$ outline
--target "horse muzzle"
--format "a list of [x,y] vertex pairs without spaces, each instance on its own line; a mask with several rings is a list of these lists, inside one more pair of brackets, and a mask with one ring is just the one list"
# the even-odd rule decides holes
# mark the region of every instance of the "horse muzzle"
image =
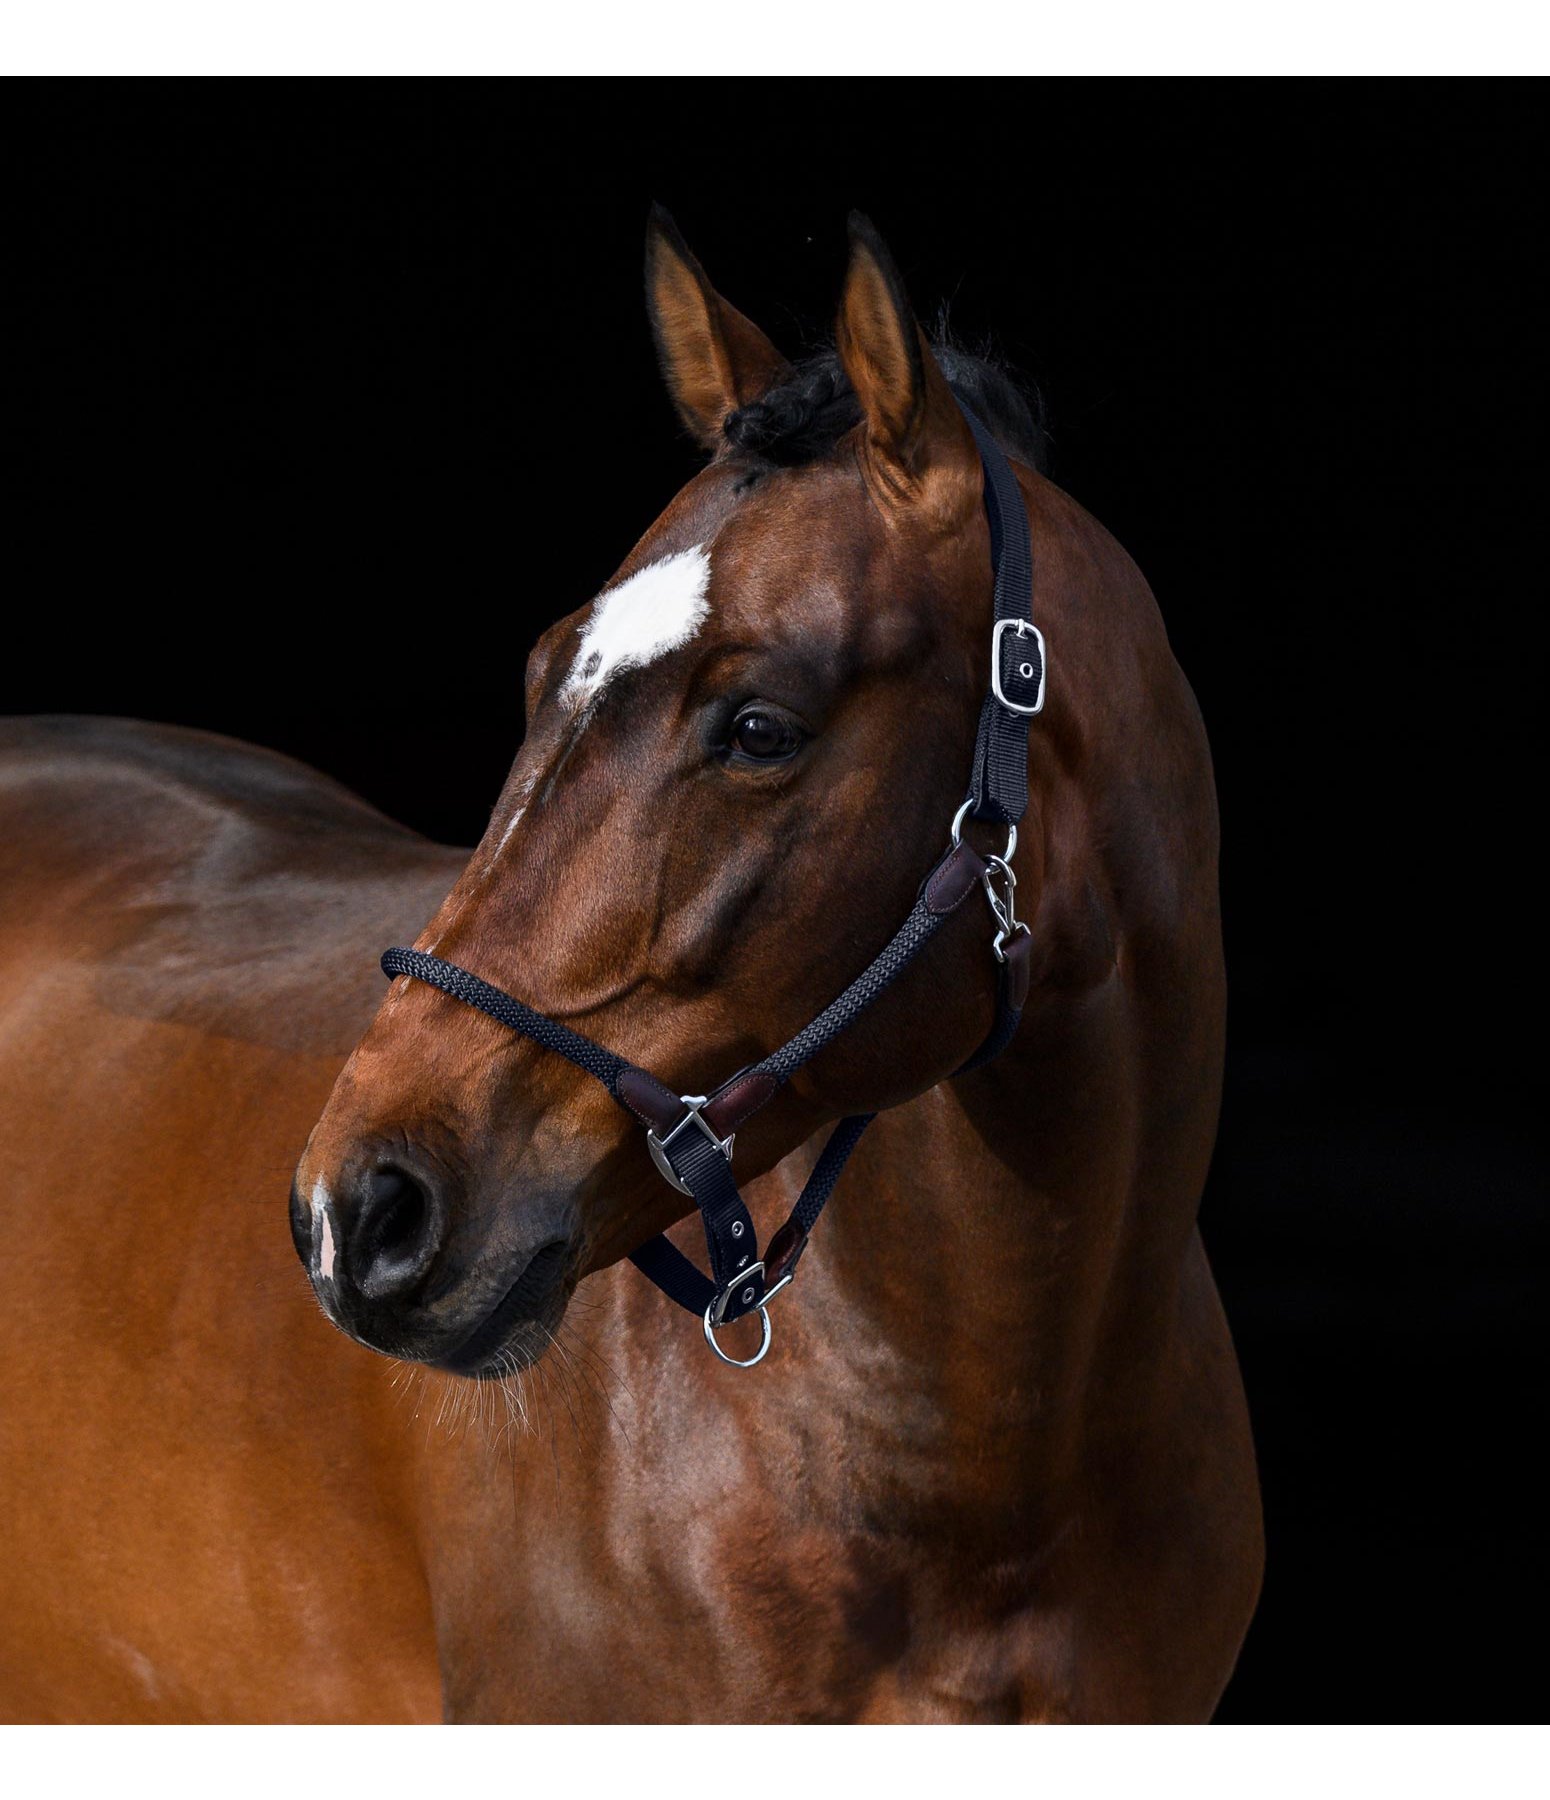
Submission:
[[567,1206],[525,1199],[520,1207],[471,1205],[440,1167],[403,1153],[365,1149],[336,1180],[296,1178],[290,1205],[293,1242],[324,1312],[346,1335],[383,1354],[477,1376],[507,1373],[537,1360],[565,1308],[574,1279],[576,1244]]

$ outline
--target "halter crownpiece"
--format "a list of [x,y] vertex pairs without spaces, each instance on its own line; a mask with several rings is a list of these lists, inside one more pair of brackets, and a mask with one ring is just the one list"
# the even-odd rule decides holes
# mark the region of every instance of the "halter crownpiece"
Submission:
[[[1010,866],[1026,804],[1029,720],[1043,709],[1046,690],[1046,646],[1032,618],[1032,561],[1027,516],[1011,465],[987,429],[963,406],[981,457],[994,579],[994,618],[989,689],[982,704],[968,795],[952,822],[949,848],[923,882],[913,907],[894,937],[852,983],[794,1038],[704,1095],[676,1095],[653,1075],[466,971],[433,955],[398,946],[380,958],[386,975],[413,977],[478,1009],[603,1082],[614,1100],[646,1128],[648,1152],[664,1178],[696,1203],[704,1229],[711,1271],[708,1277],[662,1235],[633,1251],[630,1260],[677,1304],[701,1316],[706,1340],[723,1362],[747,1368],[763,1360],[771,1341],[768,1304],[791,1280],[815,1224],[873,1113],[843,1117],[834,1128],[791,1213],[760,1257],[754,1224],[730,1170],[736,1129],[773,1098],[786,1081],[859,1017],[903,972],[976,888],[983,888],[997,926],[992,947],[998,970],[996,1016],[987,1039],[955,1075],[980,1067],[1004,1050],[1017,1030],[1029,985],[1031,934],[1015,913],[1015,877]],[[717,1343],[717,1330],[757,1310],[763,1335],[755,1355],[740,1361]],[[960,837],[965,818],[1005,825],[1009,839],[1003,853],[984,859]]]

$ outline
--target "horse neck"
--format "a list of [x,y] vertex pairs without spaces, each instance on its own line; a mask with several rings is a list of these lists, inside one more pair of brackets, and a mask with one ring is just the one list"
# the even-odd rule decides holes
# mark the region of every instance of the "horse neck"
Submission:
[[1135,691],[1064,724],[1066,750],[1036,762],[1025,842],[1037,839],[1044,882],[1033,924],[1035,984],[1016,1039],[998,1061],[879,1118],[825,1216],[801,1272],[809,1319],[838,1321],[819,1369],[857,1442],[874,1435],[876,1455],[857,1455],[857,1467],[930,1515],[946,1500],[1026,1526],[1028,1496],[1056,1494],[1111,1418],[1122,1431],[1165,1411],[1159,1388],[1175,1377],[1202,1322],[1194,1219],[1212,1145],[1220,1088],[1223,998],[1216,888],[1214,791],[1198,711],[1168,651],[1150,595],[1124,554],[1103,535],[1124,616],[1113,628],[1140,672]]
[[1134,1097],[1114,1048],[1124,1030],[1122,995],[1088,995],[1085,1006],[1042,1006],[1023,1028],[1042,1041],[880,1118],[827,1213],[801,1271],[805,1314],[827,1341],[810,1363],[858,1446],[871,1435],[879,1452],[857,1461],[933,1512],[945,1499],[993,1512],[1056,1485],[1080,1457],[1087,1386],[1105,1352],[1103,1325],[1111,1289],[1136,1251],[1127,1217],[1135,1156]]

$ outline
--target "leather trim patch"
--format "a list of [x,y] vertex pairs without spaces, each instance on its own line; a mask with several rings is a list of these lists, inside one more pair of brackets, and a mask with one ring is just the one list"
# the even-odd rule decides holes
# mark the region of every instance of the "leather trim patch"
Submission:
[[616,1091],[619,1100],[640,1120],[661,1135],[670,1130],[683,1118],[685,1110],[680,1099],[647,1071],[631,1066],[619,1074]]
[[767,1287],[772,1286],[793,1271],[808,1243],[808,1234],[804,1232],[794,1219],[788,1219],[774,1234],[765,1255]]
[[1025,1006],[1030,989],[1033,940],[1027,931],[1019,931],[1005,947],[1004,981],[1007,1002],[1012,1009],[1020,1012]]
[[939,917],[949,914],[970,894],[985,872],[986,866],[982,858],[966,843],[960,842],[948,855],[927,882],[924,895],[929,912]]
[[764,1071],[750,1070],[735,1076],[716,1093],[702,1110],[702,1114],[719,1136],[726,1137],[774,1096],[779,1084],[775,1076]]

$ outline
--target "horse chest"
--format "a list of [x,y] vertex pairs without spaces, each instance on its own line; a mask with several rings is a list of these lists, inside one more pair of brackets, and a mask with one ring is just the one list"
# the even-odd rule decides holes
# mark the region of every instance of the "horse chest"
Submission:
[[856,1520],[850,1473],[839,1445],[806,1444],[800,1466],[779,1433],[740,1432],[713,1412],[676,1430],[637,1418],[628,1442],[621,1431],[522,1446],[472,1504],[463,1490],[459,1532],[439,1525],[432,1575],[447,1715],[454,1720],[700,1720],[1015,1719],[1025,1717],[1032,1670],[1043,1669],[1041,1710],[1061,1712],[1063,1639],[1050,1614],[1033,1627],[1002,1581],[979,1591],[955,1569],[950,1535],[933,1542]]

